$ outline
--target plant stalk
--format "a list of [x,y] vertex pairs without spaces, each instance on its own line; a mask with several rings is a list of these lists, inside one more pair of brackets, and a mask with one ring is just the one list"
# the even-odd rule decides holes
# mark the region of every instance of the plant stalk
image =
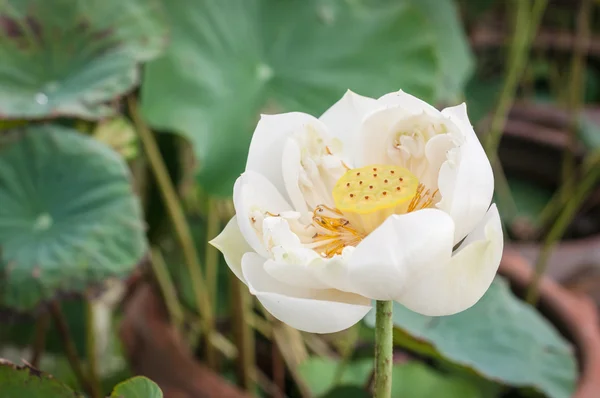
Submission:
[[155,247],[151,247],[151,263],[153,272],[162,294],[172,325],[179,331],[181,331],[184,320],[184,312],[179,301],[176,288],[172,280],[164,259],[159,248]]
[[[142,119],[138,111],[136,101],[133,96],[128,96],[128,105],[130,113],[141,141],[164,200],[182,250],[191,280],[199,313],[204,325],[205,336],[207,340],[207,358],[215,358],[208,354],[213,348],[209,342],[211,336],[214,332],[213,327],[213,314],[203,274],[201,268],[198,254],[195,247],[190,229],[180,202],[153,134]],[[215,364],[209,363],[210,368]]]
[[102,398],[102,393],[98,374],[98,365],[96,335],[95,327],[94,306],[93,302],[90,300],[86,300],[86,342],[89,376],[90,386],[92,390],[91,394],[92,398]]
[[52,301],[49,305],[49,309],[54,322],[58,330],[60,338],[62,342],[65,354],[74,373],[81,387],[93,397],[93,390],[88,380],[85,376],[83,370],[74,342],[73,338],[68,327],[66,320],[59,303],[56,301]]
[[[205,252],[206,279],[209,299],[211,303],[213,311],[216,311],[217,305],[218,266],[219,258],[217,249],[207,243],[218,235],[220,225],[219,214],[214,199],[210,198],[209,197],[208,204],[207,237]],[[218,358],[215,356],[216,352],[207,347],[207,362],[213,364],[213,369],[217,370],[218,366]],[[213,331],[215,327],[214,322],[214,318],[210,319],[213,323],[210,327]]]
[[590,38],[590,27],[592,0],[582,0],[579,9],[577,17],[576,28],[575,44],[571,61],[570,74],[570,79],[567,92],[568,96],[567,101],[567,106],[569,110],[569,128],[568,141],[563,154],[562,175],[562,183],[565,187],[565,194],[568,199],[569,194],[575,186],[576,182],[575,177],[576,162],[575,161],[575,150],[577,135],[577,131],[579,127],[579,115],[584,102],[585,86],[585,77],[586,51],[588,47]]
[[570,200],[566,203],[565,207],[546,236],[544,243],[537,260],[535,267],[535,272],[534,277],[527,291],[526,300],[529,304],[534,305],[537,303],[539,292],[539,285],[541,278],[545,271],[549,257],[554,247],[563,235],[577,211],[593,189],[595,185],[600,179],[600,161],[597,161],[595,167],[590,167],[589,171],[582,181],[577,187]]
[[248,392],[253,392],[253,387],[252,376],[255,360],[255,346],[253,330],[250,324],[249,317],[252,313],[252,301],[243,284],[233,273],[229,273],[231,291],[232,317],[234,340],[238,350],[238,357],[236,363],[236,369],[238,385]]
[[393,301],[376,301],[376,308],[375,345],[375,371],[374,398],[391,398],[393,355]]
[[533,39],[546,6],[548,0],[538,0],[534,2],[533,7],[530,8],[530,1],[515,0],[513,1],[516,11],[516,17],[509,57],[509,61],[504,82],[496,108],[491,121],[489,134],[486,141],[485,149],[491,163],[494,164],[497,156],[497,150],[502,134],[504,130],[510,109],[513,103],[519,83],[526,67],[530,45]]
[[32,355],[30,359],[30,364],[35,368],[39,368],[39,363],[42,355],[45,349],[46,343],[46,336],[50,322],[50,314],[47,312],[43,312],[38,318],[35,327],[35,331],[34,340],[32,346]]

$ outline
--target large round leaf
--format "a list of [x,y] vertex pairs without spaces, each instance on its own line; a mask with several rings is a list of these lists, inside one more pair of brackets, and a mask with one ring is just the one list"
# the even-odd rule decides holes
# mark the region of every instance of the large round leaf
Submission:
[[130,379],[117,385],[109,398],[162,398],[163,394],[157,384],[144,377],[138,376]]
[[401,88],[426,100],[433,100],[442,77],[434,31],[423,14],[412,5],[391,0],[358,2],[321,0],[295,1],[265,0],[171,0],[167,8],[173,25],[172,42],[165,56],[148,64],[142,88],[142,110],[147,119],[154,127],[179,131],[190,138],[201,163],[200,181],[209,192],[230,196],[233,182],[243,169],[251,135],[260,112],[304,111],[318,116],[342,96],[347,89],[375,97]]
[[[395,342],[426,355],[445,359],[455,364],[466,367],[489,379],[512,386],[532,388],[543,393],[550,398],[570,398],[574,391],[577,378],[577,368],[573,349],[554,327],[533,308],[518,299],[514,296],[505,280],[498,277],[480,301],[468,310],[452,316],[428,317],[413,312],[394,302],[393,317],[397,329],[394,334]],[[367,323],[374,325],[374,313],[367,315]]]
[[110,113],[110,109],[105,103],[130,90],[138,81],[137,63],[150,59],[158,55],[164,46],[166,34],[157,0],[87,0],[83,1],[61,0],[2,0],[0,4],[0,101],[0,118],[41,118],[59,115],[72,115],[88,118],[97,118]]
[[452,0],[404,0],[412,4],[425,14],[433,27],[438,45],[442,74],[442,82],[437,86],[436,99],[453,104],[462,97],[466,84],[474,69],[475,60],[465,33],[462,22],[459,17],[456,1]]
[[29,366],[17,366],[7,361],[0,359],[0,398],[79,398],[83,398],[83,395],[75,393],[72,389],[51,376],[41,372]]
[[110,277],[123,278],[129,274],[145,252],[146,245],[139,203],[133,193],[126,164],[117,154],[105,145],[72,130],[54,126],[35,127],[16,133],[16,141],[0,147],[0,301],[0,305],[19,310],[29,310],[43,300],[51,298],[60,292],[82,292],[91,284],[96,284]]

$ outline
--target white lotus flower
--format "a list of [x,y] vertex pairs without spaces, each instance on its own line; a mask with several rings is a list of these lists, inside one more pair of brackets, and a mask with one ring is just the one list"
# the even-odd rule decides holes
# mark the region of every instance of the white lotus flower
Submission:
[[343,330],[360,321],[370,309],[371,300],[394,300],[414,311],[430,316],[447,315],[465,310],[477,302],[489,287],[498,268],[503,247],[503,235],[496,205],[490,205],[494,184],[490,163],[469,121],[464,104],[439,111],[422,101],[402,91],[386,95],[376,100],[349,92],[318,119],[302,112],[261,117],[252,139],[245,172],[236,181],[233,195],[236,215],[212,244],[222,252],[229,266],[272,315],[295,328],[309,332],[326,333]]

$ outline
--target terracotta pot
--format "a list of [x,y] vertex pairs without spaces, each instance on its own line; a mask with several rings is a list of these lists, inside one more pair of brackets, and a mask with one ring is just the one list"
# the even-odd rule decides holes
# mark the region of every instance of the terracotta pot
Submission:
[[[576,392],[573,398],[600,398],[600,326],[597,312],[594,303],[586,296],[570,292],[548,278],[543,278],[539,287],[540,296],[539,309],[576,347],[580,368],[580,376]],[[504,254],[500,269],[500,273],[508,278],[516,292],[523,292],[532,279],[533,275],[532,267],[525,259],[513,250],[507,249]]]
[[124,302],[124,315],[120,330],[120,335],[126,355],[135,374],[146,376],[156,382],[163,391],[165,398],[250,398],[250,396],[242,392],[196,360],[193,355],[182,341],[178,332],[170,325],[166,311],[163,304],[151,285],[145,281],[141,281],[134,286]]
[[[518,103],[512,108],[499,149],[499,156],[506,174],[518,176],[551,189],[558,188],[561,171],[561,160],[565,149],[568,144],[568,113],[551,105],[537,105]],[[555,248],[548,261],[548,275],[562,282],[570,280],[589,293],[600,291],[600,281],[590,285],[590,273],[594,273],[594,269],[588,267],[600,263],[600,186],[590,196],[571,224],[564,238]],[[536,241],[527,242],[513,241],[508,244],[525,257],[531,264],[535,263],[541,248],[540,243]],[[575,159],[579,164],[583,159],[586,151],[579,143],[574,149]],[[588,117],[599,119],[599,109],[587,109]],[[576,282],[582,279],[588,280],[587,285]],[[600,304],[600,296],[596,302]]]

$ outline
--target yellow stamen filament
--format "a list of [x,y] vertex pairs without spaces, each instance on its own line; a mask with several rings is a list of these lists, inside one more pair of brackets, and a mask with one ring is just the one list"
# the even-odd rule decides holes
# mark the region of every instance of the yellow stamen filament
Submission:
[[407,212],[411,212],[422,209],[430,207],[439,191],[437,188],[432,194],[428,188],[425,192],[425,187],[423,184],[419,184],[415,195],[412,199],[408,207]]
[[317,251],[324,257],[331,257],[336,254],[341,254],[342,250],[347,246],[356,246],[364,237],[361,233],[352,227],[347,219],[343,218],[341,211],[329,207],[325,205],[319,205],[314,209],[312,219],[317,231],[312,238],[314,243],[311,247]]

